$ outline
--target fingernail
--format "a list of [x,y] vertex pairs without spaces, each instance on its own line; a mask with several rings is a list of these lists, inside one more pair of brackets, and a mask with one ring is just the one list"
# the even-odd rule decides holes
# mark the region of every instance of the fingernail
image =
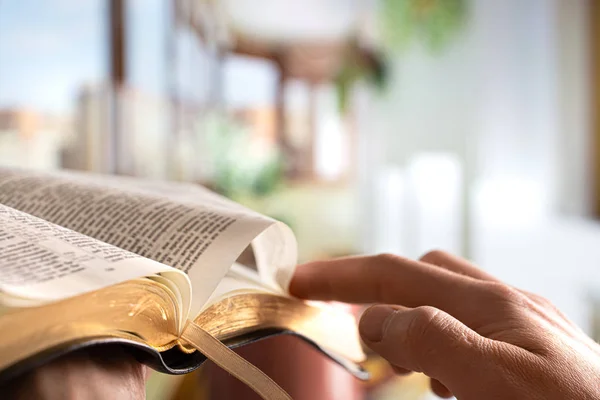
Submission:
[[359,325],[359,330],[362,337],[368,341],[373,342],[377,342],[382,341],[385,330],[390,318],[396,310],[389,306],[373,306],[366,311],[361,318]]

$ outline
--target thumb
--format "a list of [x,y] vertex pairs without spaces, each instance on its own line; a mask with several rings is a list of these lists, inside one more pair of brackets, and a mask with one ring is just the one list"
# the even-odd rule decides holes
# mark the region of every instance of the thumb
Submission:
[[481,336],[448,314],[435,308],[425,306],[412,309],[397,306],[377,305],[368,309],[361,318],[359,329],[365,344],[378,353],[393,365],[409,370],[423,373],[438,380],[455,393],[460,390],[461,382],[467,383],[489,370],[489,360],[486,356],[489,340]]

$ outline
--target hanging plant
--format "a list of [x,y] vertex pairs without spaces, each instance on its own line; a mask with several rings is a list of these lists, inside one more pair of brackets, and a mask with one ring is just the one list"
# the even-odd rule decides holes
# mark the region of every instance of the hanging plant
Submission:
[[381,15],[382,34],[385,46],[392,51],[397,51],[405,48],[413,41],[420,40],[431,50],[438,51],[444,48],[446,44],[450,42],[463,27],[467,21],[468,9],[468,0],[382,0]]
[[337,92],[338,106],[341,113],[344,113],[347,109],[349,99],[352,88],[356,82],[363,80],[369,83],[377,89],[382,90],[386,87],[387,81],[387,70],[385,60],[382,54],[371,50],[360,47],[357,40],[353,39],[350,43],[345,53],[341,68],[334,80]]
[[[422,41],[430,51],[441,51],[460,31],[466,23],[468,12],[468,0],[381,0],[381,5],[379,17],[382,31],[383,47],[386,53],[396,53],[407,48],[409,44],[415,41]],[[339,72],[335,79],[338,101],[338,106],[341,113],[346,112],[352,88],[357,81],[363,80],[371,84],[381,92],[387,86],[388,76],[386,66],[386,58],[383,53],[361,48],[357,40],[353,39],[349,44]]]

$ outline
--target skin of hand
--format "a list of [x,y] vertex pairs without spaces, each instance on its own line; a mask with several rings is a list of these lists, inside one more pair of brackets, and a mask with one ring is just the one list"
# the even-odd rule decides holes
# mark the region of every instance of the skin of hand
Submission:
[[359,330],[366,345],[389,361],[398,373],[421,372],[430,377],[432,390],[440,397],[456,396],[460,400],[501,399],[600,399],[600,347],[544,298],[506,285],[479,269],[468,261],[440,251],[433,251],[416,261],[393,255],[363,256],[311,263],[298,267],[290,288],[293,295],[307,299],[364,304],[377,302],[360,317]]
[[81,399],[92,400],[133,400],[146,398],[145,386],[147,377],[147,367],[137,361],[120,347],[112,346],[103,346],[73,353],[35,369],[0,389],[1,397],[12,399],[67,400],[77,400]]

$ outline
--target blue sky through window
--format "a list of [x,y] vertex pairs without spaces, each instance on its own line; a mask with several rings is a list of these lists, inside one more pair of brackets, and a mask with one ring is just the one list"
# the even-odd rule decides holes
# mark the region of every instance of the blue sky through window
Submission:
[[[83,86],[108,82],[109,70],[109,39],[107,29],[108,1],[104,0],[0,0],[0,108],[27,108],[42,112],[59,113],[69,112],[75,105],[79,91]],[[128,78],[131,85],[152,93],[163,93],[166,88],[166,35],[169,19],[167,2],[163,0],[131,0],[127,2],[128,33],[127,53],[128,59]]]
[[47,1],[25,0],[0,0],[0,108],[25,108],[57,113],[68,111],[72,106],[80,87],[85,84],[103,80],[108,71],[107,46],[105,31],[106,2],[101,0],[57,0]]

